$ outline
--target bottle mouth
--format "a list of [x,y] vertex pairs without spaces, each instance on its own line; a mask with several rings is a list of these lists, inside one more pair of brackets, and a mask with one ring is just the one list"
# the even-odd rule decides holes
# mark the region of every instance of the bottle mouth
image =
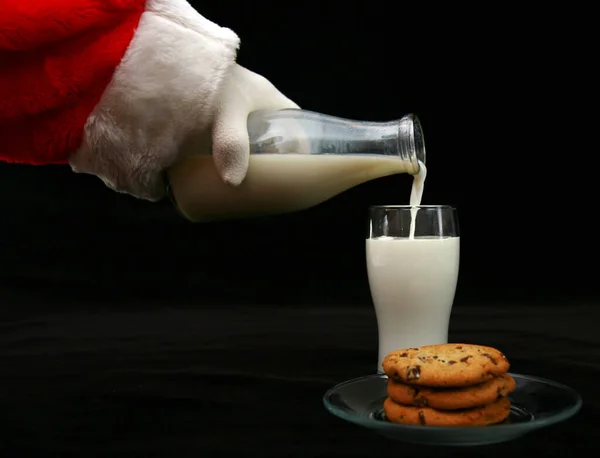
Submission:
[[399,145],[401,157],[406,158],[410,161],[414,168],[412,174],[417,174],[420,169],[420,163],[426,164],[426,152],[423,132],[420,120],[415,114],[409,114],[400,119],[399,132]]
[[426,165],[426,151],[423,132],[421,123],[419,119],[416,115],[412,115],[413,127],[413,137],[416,159]]

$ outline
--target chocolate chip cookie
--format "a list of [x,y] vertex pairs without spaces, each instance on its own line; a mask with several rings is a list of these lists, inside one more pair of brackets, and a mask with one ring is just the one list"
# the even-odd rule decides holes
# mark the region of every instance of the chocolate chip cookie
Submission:
[[510,365],[508,359],[498,349],[479,345],[455,343],[457,344],[446,344],[432,345],[395,351],[387,355],[382,364],[385,373],[391,378],[407,384],[431,387],[464,387],[481,383],[508,372]]
[[387,393],[394,402],[408,406],[427,406],[435,409],[446,410],[456,410],[477,407],[492,403],[498,399],[512,393],[516,388],[515,380],[508,374],[502,374],[492,379],[472,386],[455,388],[431,388],[414,385],[409,385],[392,379],[388,379]]
[[406,406],[396,403],[389,396],[384,402],[383,409],[389,422],[411,425],[445,426],[447,427],[484,426],[499,423],[505,420],[510,414],[510,401],[503,397],[490,404],[484,406],[463,410],[445,411],[434,409],[430,407]]

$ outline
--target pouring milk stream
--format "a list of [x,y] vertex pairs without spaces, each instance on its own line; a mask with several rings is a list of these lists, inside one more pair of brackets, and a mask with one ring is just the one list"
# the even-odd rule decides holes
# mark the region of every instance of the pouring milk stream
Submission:
[[421,203],[427,171],[425,164],[419,161],[419,171],[413,178],[413,184],[411,190],[410,200],[411,212],[411,220],[409,238],[414,239],[416,220],[418,209],[417,207],[421,205]]

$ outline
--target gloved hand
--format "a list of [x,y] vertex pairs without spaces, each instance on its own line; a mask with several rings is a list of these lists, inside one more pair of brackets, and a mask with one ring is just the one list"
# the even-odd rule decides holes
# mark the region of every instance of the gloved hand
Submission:
[[[112,189],[153,201],[165,196],[162,173],[180,160],[190,155],[212,155],[218,172],[224,182],[236,186],[244,180],[248,167],[250,146],[247,125],[248,115],[254,111],[264,109],[299,108],[296,104],[285,96],[267,79],[235,63],[231,65],[218,91],[211,97],[214,101],[208,102],[201,97],[210,98],[207,91],[200,90],[202,96],[193,98],[188,95],[198,85],[194,73],[188,71],[189,79],[179,78],[180,85],[176,86],[170,75],[184,65],[180,61],[171,67],[166,77],[160,77],[161,88],[153,93],[142,92],[139,100],[130,101],[119,91],[103,110],[107,113],[93,117],[95,124],[110,123],[110,128],[101,125],[95,137],[94,148],[89,148],[88,143],[70,160],[73,170],[96,174]],[[160,130],[156,126],[157,113],[161,118]],[[122,139],[115,144],[114,138]]]
[[295,103],[281,93],[272,83],[262,76],[250,71],[235,63],[218,99],[212,127],[212,153],[218,173],[226,183],[236,186],[242,182],[246,175],[248,167],[250,147],[247,126],[248,115],[254,111],[265,109],[273,109],[300,108]]

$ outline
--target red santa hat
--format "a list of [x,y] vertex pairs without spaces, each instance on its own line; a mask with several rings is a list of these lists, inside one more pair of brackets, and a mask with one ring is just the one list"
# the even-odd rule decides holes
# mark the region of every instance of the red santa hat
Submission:
[[74,170],[99,176],[113,189],[126,191],[141,198],[158,201],[164,193],[159,173],[176,161],[186,140],[191,134],[208,128],[220,88],[235,61],[239,40],[235,33],[204,18],[184,0],[3,0],[0,4],[0,161],[28,164],[70,164]]

